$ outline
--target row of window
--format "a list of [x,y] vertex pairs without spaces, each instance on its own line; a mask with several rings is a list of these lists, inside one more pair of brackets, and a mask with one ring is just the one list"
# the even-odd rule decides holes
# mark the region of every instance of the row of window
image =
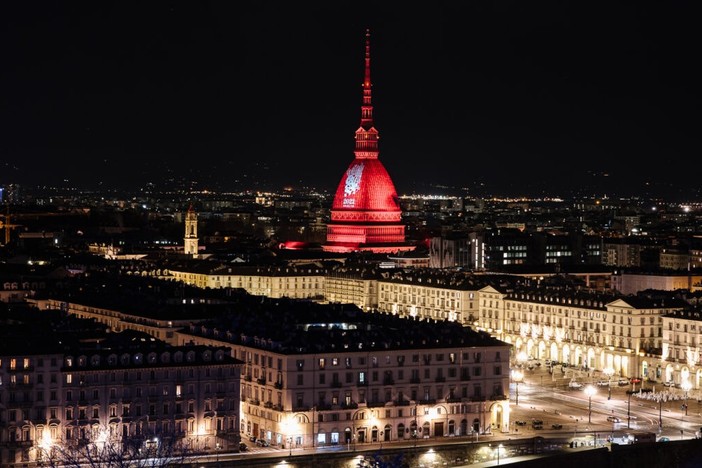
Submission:
[[[196,394],[195,389],[195,384],[186,384],[184,393],[184,385],[180,384],[172,384],[159,387],[154,386],[148,387],[148,396],[151,397],[172,395],[178,399],[184,395],[193,396]],[[114,399],[121,398],[126,399],[134,397],[139,398],[146,396],[147,388],[137,387],[120,387],[121,391],[113,387],[108,390],[109,399]],[[93,400],[99,400],[102,392],[101,389],[95,388],[91,390],[65,390],[65,401],[70,402],[74,401],[74,397],[77,397],[77,401],[85,401],[87,396],[91,396]],[[232,392],[236,391],[237,383],[234,381],[230,382],[217,382],[214,386],[209,383],[200,384],[200,388],[204,389],[203,395],[207,396],[212,393],[213,388],[220,394],[226,391]],[[8,402],[31,402],[31,392],[17,392],[11,391],[4,393],[0,393],[0,403],[2,403],[2,396],[7,395]],[[43,402],[45,395],[44,390],[37,390],[35,402]],[[57,401],[58,392],[56,389],[49,390],[49,401]]]

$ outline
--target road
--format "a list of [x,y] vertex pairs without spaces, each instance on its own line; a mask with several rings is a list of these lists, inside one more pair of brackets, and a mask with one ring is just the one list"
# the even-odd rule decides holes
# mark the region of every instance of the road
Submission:
[[[568,431],[574,434],[586,432],[602,432],[632,429],[656,432],[659,437],[690,439],[695,437],[702,424],[698,394],[688,393],[687,411],[681,406],[686,402],[683,390],[658,385],[654,393],[678,399],[661,403],[643,398],[646,394],[627,395],[627,390],[640,391],[640,385],[618,385],[617,379],[613,379],[610,387],[594,385],[601,376],[592,374],[588,379],[586,371],[575,376],[576,381],[583,384],[592,383],[596,390],[590,402],[583,389],[572,389],[567,386],[573,378],[573,372],[563,374],[559,368],[551,374],[543,363],[532,370],[525,369],[523,381],[519,385],[519,402],[516,401],[516,383],[511,384],[511,421],[522,420],[530,423],[532,419],[544,420],[544,430],[532,431],[530,424],[524,427],[512,426],[512,430],[543,433],[545,437],[554,423],[563,424],[561,432]],[[620,423],[607,421],[608,416],[619,417]],[[659,425],[659,416],[662,421],[662,429]],[[649,388],[655,388],[648,384],[644,384]]]

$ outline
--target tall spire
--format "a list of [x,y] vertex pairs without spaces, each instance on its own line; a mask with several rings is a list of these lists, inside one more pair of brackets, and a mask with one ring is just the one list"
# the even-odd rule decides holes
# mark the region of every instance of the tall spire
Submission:
[[370,56],[370,30],[366,29],[365,54],[365,64],[363,88],[363,97],[361,119],[361,124],[359,128],[356,132],[355,157],[359,159],[376,159],[378,156],[378,133],[373,124],[373,109],[371,99]]

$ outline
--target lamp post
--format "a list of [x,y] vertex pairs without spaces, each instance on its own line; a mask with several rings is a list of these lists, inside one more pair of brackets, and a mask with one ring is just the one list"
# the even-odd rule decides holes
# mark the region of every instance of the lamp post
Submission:
[[690,382],[686,380],[682,383],[681,387],[684,391],[685,393],[684,408],[685,412],[685,416],[689,415],[688,414],[687,410],[688,406],[687,401],[688,403],[688,393],[692,386]]
[[519,384],[522,380],[524,375],[522,371],[517,369],[512,371],[512,378],[516,385],[515,404],[517,407],[519,403]]
[[588,407],[589,414],[588,415],[588,423],[591,423],[592,403],[592,396],[597,393],[596,392],[596,388],[591,385],[587,385],[584,390],[584,392],[588,397],[589,404]]
[[503,446],[502,444],[499,444],[497,448],[497,465],[501,464],[500,463],[500,451]]
[[631,397],[635,392],[631,390],[627,390],[628,397],[627,414],[627,429],[630,429],[630,422],[631,418],[630,409]]
[[610,366],[606,367],[608,368],[603,369],[603,373],[607,376],[608,380],[608,400],[611,400],[611,378],[614,373],[614,369]]
[[659,405],[659,430],[661,430],[663,426],[662,417],[662,403],[668,399],[666,392],[658,392],[656,395],[655,399],[658,401]]

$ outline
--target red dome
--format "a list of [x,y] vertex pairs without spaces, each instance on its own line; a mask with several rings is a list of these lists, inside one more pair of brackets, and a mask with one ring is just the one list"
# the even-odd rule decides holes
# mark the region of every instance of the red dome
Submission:
[[332,221],[344,216],[339,212],[356,211],[367,212],[372,217],[374,211],[381,211],[385,222],[391,220],[387,218],[389,213],[396,213],[392,220],[397,221],[401,220],[401,211],[393,182],[383,164],[377,159],[354,159],[343,176],[338,186],[332,206]]
[[363,103],[361,111],[361,124],[355,133],[355,157],[344,174],[338,186],[331,210],[331,219],[327,226],[327,241],[322,250],[334,252],[349,252],[360,250],[387,253],[415,249],[405,242],[405,227],[401,222],[401,209],[393,182],[382,163],[378,159],[378,131],[373,127],[371,96],[369,31],[366,35],[365,77],[363,88]]

